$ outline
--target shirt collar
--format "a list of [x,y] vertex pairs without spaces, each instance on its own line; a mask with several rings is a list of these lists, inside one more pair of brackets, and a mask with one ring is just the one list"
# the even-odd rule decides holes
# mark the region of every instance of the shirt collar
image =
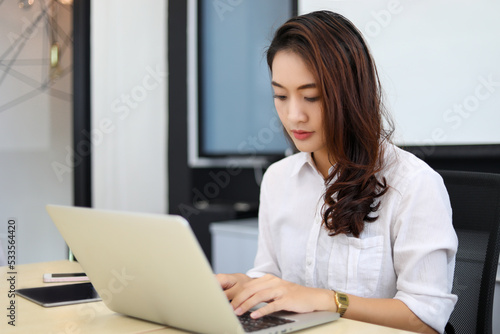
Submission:
[[[308,165],[311,169],[311,170],[315,172],[322,177],[323,177],[319,170],[317,169],[311,153],[305,152],[300,152],[296,154],[298,156],[295,164],[292,169],[291,176],[296,176],[304,167]],[[330,166],[329,173],[332,173],[334,166]]]
[[295,165],[293,166],[291,176],[296,176],[302,169],[305,166],[309,165],[309,167],[313,169],[311,170],[317,171],[315,164],[312,158],[311,153],[305,152],[301,152],[296,154],[298,155]]

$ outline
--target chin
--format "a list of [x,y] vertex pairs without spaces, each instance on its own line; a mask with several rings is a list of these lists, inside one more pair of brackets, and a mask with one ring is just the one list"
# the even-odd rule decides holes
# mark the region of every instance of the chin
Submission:
[[311,153],[315,151],[314,149],[307,145],[302,144],[302,145],[295,143],[295,147],[301,152]]

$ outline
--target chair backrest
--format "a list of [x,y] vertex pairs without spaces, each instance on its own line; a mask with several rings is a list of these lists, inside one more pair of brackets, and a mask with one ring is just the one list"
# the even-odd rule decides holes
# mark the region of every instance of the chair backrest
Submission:
[[492,334],[492,317],[494,293],[500,246],[500,174],[493,174],[473,172],[447,171],[438,171],[443,178],[449,194],[453,213],[453,222],[459,241],[452,293],[458,295],[458,301],[446,327],[446,333],[469,334],[477,333],[486,334]]

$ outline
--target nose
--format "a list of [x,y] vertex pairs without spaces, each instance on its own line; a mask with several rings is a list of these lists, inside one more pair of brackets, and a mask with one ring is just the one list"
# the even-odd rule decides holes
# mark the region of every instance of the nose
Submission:
[[308,118],[303,104],[300,100],[296,98],[292,98],[289,103],[287,113],[288,120],[294,123],[302,123],[307,122]]

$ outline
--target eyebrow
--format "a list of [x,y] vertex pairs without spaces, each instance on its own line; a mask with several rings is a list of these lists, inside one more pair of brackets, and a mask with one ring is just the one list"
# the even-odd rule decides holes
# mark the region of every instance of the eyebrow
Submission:
[[[318,86],[314,83],[310,83],[302,85],[297,88],[299,90],[304,89],[315,88]],[[274,86],[281,88],[285,88],[280,84],[274,81],[273,81],[270,83]]]

